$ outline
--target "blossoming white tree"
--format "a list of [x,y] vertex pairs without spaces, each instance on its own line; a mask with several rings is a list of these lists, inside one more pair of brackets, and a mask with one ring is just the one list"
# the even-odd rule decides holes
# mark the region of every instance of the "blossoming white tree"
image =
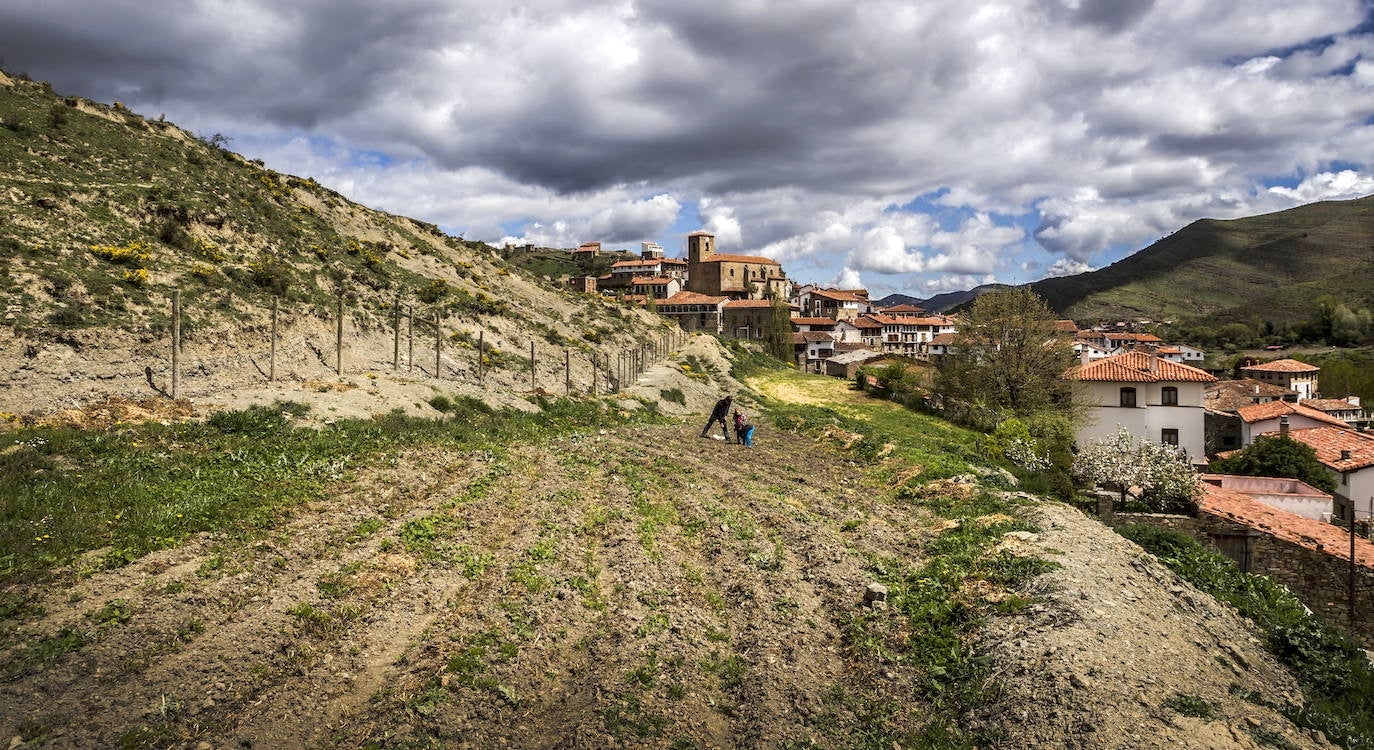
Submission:
[[1178,447],[1147,441],[1139,441],[1122,427],[1111,437],[1091,443],[1080,450],[1073,463],[1073,474],[1087,482],[1119,491],[1123,502],[1129,487],[1141,488],[1144,501],[1158,509],[1193,500],[1200,494],[1200,484],[1196,474]]

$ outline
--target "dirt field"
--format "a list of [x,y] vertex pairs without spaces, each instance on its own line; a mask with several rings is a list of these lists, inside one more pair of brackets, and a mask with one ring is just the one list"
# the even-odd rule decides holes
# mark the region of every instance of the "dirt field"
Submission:
[[[42,614],[11,618],[13,645],[2,656],[11,676],[0,686],[0,732],[15,747],[872,747],[882,737],[916,733],[932,713],[914,687],[922,676],[909,666],[859,656],[846,647],[845,625],[861,611],[872,559],[920,560],[925,545],[946,526],[917,505],[883,503],[868,471],[829,443],[762,428],[754,450],[698,437],[699,416],[679,425],[582,435],[496,453],[403,453],[340,487],[331,501],[303,510],[274,536],[247,545],[212,536],[40,594]],[[1232,684],[1276,702],[1295,692],[1291,679],[1262,653],[1247,622],[1182,583],[1127,542],[1073,510],[1050,503],[1034,512],[1043,531],[1011,540],[1062,564],[1035,582],[1039,600],[1019,614],[996,619],[979,638],[1004,692],[975,721],[1003,732],[1006,747],[1138,748],[1183,747],[1253,748],[1260,729],[1294,747],[1325,747],[1274,713],[1232,695]],[[1216,719],[1189,718],[1165,706],[1184,694],[1218,707]],[[85,645],[36,669],[32,650],[75,636]],[[800,396],[813,400],[831,384],[816,380]]]

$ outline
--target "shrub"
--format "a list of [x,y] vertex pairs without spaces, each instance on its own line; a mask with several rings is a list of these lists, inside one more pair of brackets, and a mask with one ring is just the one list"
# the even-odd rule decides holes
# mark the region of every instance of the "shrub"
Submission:
[[663,400],[680,405],[685,406],[686,402],[685,395],[681,389],[677,388],[660,390],[660,396]]

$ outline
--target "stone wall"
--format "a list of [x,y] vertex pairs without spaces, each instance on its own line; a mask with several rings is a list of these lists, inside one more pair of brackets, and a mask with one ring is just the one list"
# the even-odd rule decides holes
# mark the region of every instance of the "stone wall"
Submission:
[[1350,567],[1348,548],[1333,549],[1328,547],[1316,549],[1276,537],[1261,530],[1203,511],[1196,518],[1182,515],[1131,513],[1116,513],[1107,521],[1114,526],[1137,524],[1183,532],[1192,535],[1209,548],[1227,555],[1249,572],[1268,576],[1287,587],[1310,609],[1328,623],[1345,631],[1365,648],[1374,647],[1374,571],[1365,566],[1356,566],[1355,591],[1355,618],[1352,624],[1349,614],[1349,579]]

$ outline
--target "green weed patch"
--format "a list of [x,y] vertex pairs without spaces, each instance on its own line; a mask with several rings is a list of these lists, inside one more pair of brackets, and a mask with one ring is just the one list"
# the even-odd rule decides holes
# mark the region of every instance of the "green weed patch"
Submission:
[[[274,527],[293,506],[337,493],[338,485],[398,447],[418,445],[500,451],[504,445],[633,421],[653,420],[651,415],[625,413],[593,400],[577,401],[539,397],[542,413],[474,408],[442,422],[392,413],[374,419],[344,420],[320,430],[294,426],[283,414],[304,414],[303,405],[282,403],[217,414],[205,423],[131,425],[97,433],[63,428],[24,429],[0,435],[0,581],[40,579],[92,550],[106,550],[93,564],[116,568],[156,549],[174,547],[193,534],[209,531],[251,537]],[[402,530],[402,541],[424,555],[441,554],[442,530],[421,523]],[[362,538],[380,524],[360,525],[355,536]],[[490,485],[481,485],[471,492],[485,493]],[[457,401],[454,408],[469,409],[467,402]]]

